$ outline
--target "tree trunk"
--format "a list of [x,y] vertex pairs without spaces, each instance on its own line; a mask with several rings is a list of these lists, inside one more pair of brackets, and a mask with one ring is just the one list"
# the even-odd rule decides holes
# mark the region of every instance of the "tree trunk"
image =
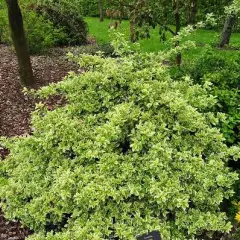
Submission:
[[196,22],[196,18],[198,10],[198,0],[191,0],[190,5],[191,3],[190,8],[190,15],[189,22],[191,25],[195,25],[197,21]]
[[218,45],[222,48],[226,45],[228,45],[230,41],[230,39],[232,32],[235,20],[235,16],[230,15],[226,18],[225,22],[221,37],[220,44]]
[[[173,0],[173,8],[175,20],[176,29],[175,31],[175,35],[178,35],[179,31],[180,33],[181,26],[181,22],[179,8],[179,0]],[[182,56],[180,52],[179,52],[176,57],[176,63],[179,67],[181,64],[182,60]],[[178,47],[179,45],[179,41],[178,41],[175,43],[175,47]]]
[[133,20],[130,20],[130,40],[132,43],[136,42],[136,37],[135,28],[135,24]]
[[103,4],[103,0],[99,0],[98,2],[99,10],[100,22],[103,22],[104,21],[104,17]]
[[130,41],[134,43],[135,42],[137,41],[136,34],[136,30],[135,15],[135,11],[134,9],[130,15]]
[[191,0],[190,0],[187,2],[185,15],[186,19],[186,25],[187,27],[190,23],[191,13]]
[[21,11],[19,7],[18,2],[17,0],[5,0],[8,8],[8,15],[12,38],[14,46],[18,60],[20,77],[21,84],[28,87],[30,86],[34,86],[35,82],[35,81],[30,60],[29,51],[26,39],[23,25],[23,21]]

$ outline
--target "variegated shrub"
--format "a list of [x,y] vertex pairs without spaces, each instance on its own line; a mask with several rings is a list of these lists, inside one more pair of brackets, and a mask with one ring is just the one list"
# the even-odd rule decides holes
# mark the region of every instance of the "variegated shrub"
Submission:
[[67,103],[50,111],[44,104],[38,104],[32,115],[32,123],[33,133],[29,136],[2,140],[2,144],[10,149],[11,153],[1,165],[1,186],[0,195],[2,207],[8,218],[19,219],[36,233],[28,239],[35,240],[91,240],[110,239],[133,240],[137,234],[145,233],[149,230],[160,230],[163,240],[178,240],[195,239],[203,233],[218,231],[225,232],[231,230],[231,224],[227,222],[226,214],[220,211],[220,204],[233,195],[233,185],[238,177],[227,166],[228,159],[236,158],[240,149],[227,147],[222,136],[217,127],[218,123],[224,116],[215,116],[210,110],[216,101],[208,92],[209,85],[206,83],[204,87],[195,84],[187,77],[181,81],[174,81],[170,78],[167,67],[161,64],[161,55],[135,53],[124,57],[114,58],[103,58],[99,56],[83,55],[79,60],[80,65],[87,70],[82,74],[72,73],[61,82],[41,89],[35,94],[45,98],[52,95],[63,95]]

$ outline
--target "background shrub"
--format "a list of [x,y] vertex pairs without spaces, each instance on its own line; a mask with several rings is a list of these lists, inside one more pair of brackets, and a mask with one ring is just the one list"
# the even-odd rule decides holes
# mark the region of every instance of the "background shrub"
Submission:
[[[28,40],[30,53],[40,53],[54,46],[57,46],[60,41],[64,41],[68,37],[67,36],[64,30],[60,28],[55,28],[52,22],[37,14],[36,12],[32,11],[28,11],[24,16],[24,24],[26,31],[26,35]],[[7,35],[10,36],[10,34]]]
[[[98,0],[82,0],[82,5],[81,3],[82,9],[82,14],[85,16],[98,17],[99,15],[98,4]],[[106,7],[106,2],[104,2],[104,6]]]
[[[66,36],[62,28],[54,28],[53,23],[42,16],[38,15],[34,10],[30,8],[30,2],[25,1],[24,3],[22,0],[21,5],[22,11],[26,36],[28,40],[29,48],[30,53],[34,54],[35,53],[39,53],[47,49],[56,45],[57,41],[61,41],[61,39],[65,39]],[[7,8],[5,4],[1,2],[0,9],[0,25],[1,41],[10,44],[12,43],[11,34],[8,22]]]
[[217,97],[218,101],[215,111],[218,112],[222,112],[227,114],[227,120],[222,126],[222,131],[229,144],[234,144],[239,143],[240,137],[240,96],[240,74],[239,70],[240,66],[240,58],[236,59],[230,59],[223,56],[219,53],[217,53],[212,50],[206,50],[197,60],[193,65],[189,71],[189,67],[183,74],[190,73],[191,77],[198,83],[204,84],[204,82],[209,81],[213,84],[212,93]]
[[78,8],[71,8],[72,4],[70,1],[69,5],[67,2],[61,2],[55,1],[57,2],[49,2],[43,3],[38,5],[37,10],[40,14],[41,14],[47,19],[51,21],[56,28],[63,28],[66,35],[66,38],[58,40],[58,44],[61,45],[74,45],[79,44],[77,45],[86,44],[87,42],[87,36],[88,30],[87,25],[83,19],[81,12]]
[[103,44],[90,44],[82,46],[70,48],[69,50],[75,55],[86,54],[94,55],[98,55],[99,52],[103,52],[105,56],[113,56],[114,54],[114,49],[110,43],[107,43]]
[[6,25],[5,21],[8,19],[3,15],[6,15],[6,12],[4,10],[5,6],[4,6],[3,2],[0,2],[0,43],[2,40],[3,30],[5,25]]
[[[26,34],[28,40],[30,53],[40,53],[47,49],[55,46],[64,45],[70,45],[79,44],[79,45],[87,43],[87,26],[83,19],[81,15],[77,10],[73,8],[71,10],[71,2],[67,5],[62,4],[56,2],[51,4],[49,0],[47,5],[44,1],[40,1],[37,3],[31,0],[27,1],[20,1],[23,17]],[[0,7],[0,32],[1,40],[6,43],[11,44],[11,35],[8,23],[7,9],[5,4],[1,2]]]
[[32,125],[34,132],[29,136],[10,139],[2,139],[2,145],[10,149],[11,153],[5,161],[0,163],[1,183],[0,195],[2,207],[7,217],[19,219],[36,232],[29,239],[40,240],[49,239],[107,239],[111,238],[134,240],[135,236],[153,229],[159,229],[164,240],[183,239],[194,239],[203,234],[218,231],[224,232],[231,229],[231,224],[226,222],[226,215],[220,209],[221,202],[233,194],[233,185],[238,176],[226,166],[229,158],[236,159],[239,149],[227,147],[217,127],[219,119],[210,111],[216,103],[214,98],[208,94],[208,86],[194,85],[188,77],[181,81],[172,81],[166,68],[159,63],[162,54],[157,55],[136,53],[128,56],[117,58],[102,58],[98,56],[84,55],[76,60],[87,70],[84,74],[78,75],[71,73],[63,82],[43,88],[34,94],[46,98],[51,95],[63,95],[67,101],[66,106],[58,107],[49,112],[44,104],[38,104],[32,116]]

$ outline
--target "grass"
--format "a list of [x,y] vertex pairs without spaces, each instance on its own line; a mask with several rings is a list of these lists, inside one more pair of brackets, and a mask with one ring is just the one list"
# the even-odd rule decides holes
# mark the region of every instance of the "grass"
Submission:
[[[185,59],[190,60],[199,56],[204,50],[204,45],[211,45],[216,44],[219,38],[220,33],[210,30],[206,30],[200,29],[202,30],[198,30],[189,36],[186,40],[191,40],[196,42],[199,47],[196,49],[191,49],[185,53]],[[85,19],[88,24],[89,28],[89,34],[94,37],[95,37],[98,43],[106,43],[110,41],[109,32],[109,26],[112,20],[106,19],[101,23],[98,18],[86,17]],[[139,41],[142,51],[147,52],[157,52],[163,50],[167,48],[167,43],[160,42],[159,29],[151,29],[151,39],[144,39]],[[221,51],[221,54],[225,55],[230,58],[234,58],[238,56],[240,51],[235,50],[231,49],[220,50],[216,48],[213,48],[217,51]],[[125,34],[128,39],[129,37],[129,21],[124,20],[118,30],[119,31]],[[234,33],[231,38],[231,46],[240,48],[240,33]],[[169,33],[168,38],[172,35]]]

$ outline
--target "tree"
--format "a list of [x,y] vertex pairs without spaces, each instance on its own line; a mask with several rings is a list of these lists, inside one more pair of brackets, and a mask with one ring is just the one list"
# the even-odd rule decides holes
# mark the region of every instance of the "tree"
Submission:
[[119,17],[121,22],[122,18],[127,15],[129,19],[130,24],[129,28],[130,34],[130,38],[131,42],[135,42],[141,37],[146,36],[146,34],[142,34],[140,33],[141,29],[145,24],[149,24],[149,19],[151,18],[149,10],[151,10],[150,4],[151,3],[145,0],[108,0],[108,3],[111,7],[112,8],[120,13]]
[[197,19],[196,18],[198,10],[198,0],[188,0],[190,1],[186,1],[187,5],[186,8],[187,6],[187,18],[186,20],[188,26],[188,24],[195,25],[197,21]]
[[[175,31],[175,35],[179,35],[178,34],[180,31],[181,27],[180,10],[180,4],[179,0],[173,0],[173,9],[175,20],[176,29]],[[181,60],[182,58],[181,53],[177,53],[176,59],[176,63],[179,67],[181,64]],[[177,41],[175,45],[176,47],[179,46],[179,41]]]
[[103,0],[99,0],[98,2],[99,12],[100,22],[103,22],[104,20],[103,5]]
[[137,9],[139,5],[138,3],[143,2],[145,2],[141,0],[108,0],[108,5],[112,7],[110,8],[113,9],[116,11],[117,11],[121,12],[120,21],[122,20],[122,16],[124,15],[124,11],[128,11],[128,15],[130,24],[129,32],[130,30],[130,38],[131,42],[136,42],[137,40],[136,33],[137,15]]
[[222,48],[226,45],[228,45],[230,41],[231,36],[233,29],[235,21],[236,18],[240,11],[240,0],[234,0],[232,4],[228,7],[226,9],[227,16],[225,22],[221,36],[220,42],[219,46]]
[[[181,15],[182,9],[186,6],[184,1],[182,0],[174,0],[170,1],[166,0],[161,0],[157,3],[153,0],[151,2],[151,11],[153,15],[153,19],[152,26],[154,27],[158,25],[159,25],[161,38],[164,42],[166,39],[166,32],[170,32],[173,36],[174,37],[178,35],[181,29]],[[179,67],[181,64],[182,57],[180,51],[176,56],[176,63]],[[175,43],[175,47],[179,47],[179,42],[178,39]],[[176,25],[174,30],[168,25],[172,24]]]
[[140,1],[136,0],[130,7],[130,17],[129,15],[130,19],[130,38],[131,42],[135,43],[138,39],[137,38],[136,32],[137,18],[137,10],[139,5],[138,4],[141,0]]
[[28,87],[36,85],[35,84],[35,77],[34,79],[30,58],[28,46],[24,30],[23,23],[22,15],[18,2],[18,0],[5,0],[7,5],[8,11],[9,24],[11,29],[11,34],[13,43],[16,53],[18,61],[19,67],[20,78],[21,84]]
[[235,20],[235,16],[231,15],[230,15],[226,18],[225,22],[221,36],[220,42],[219,46],[222,48],[226,45],[228,45],[230,41],[231,36],[234,25]]

